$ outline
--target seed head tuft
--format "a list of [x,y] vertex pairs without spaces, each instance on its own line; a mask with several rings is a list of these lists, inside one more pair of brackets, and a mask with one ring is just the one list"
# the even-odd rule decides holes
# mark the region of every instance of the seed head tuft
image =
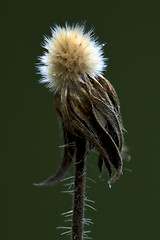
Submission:
[[83,82],[83,79],[86,75],[91,77],[95,77],[100,74],[101,74],[104,69],[105,65],[105,59],[103,56],[102,45],[99,45],[93,36],[93,31],[85,32],[84,27],[79,25],[71,26],[66,25],[65,27],[56,26],[52,31],[52,36],[49,38],[45,37],[44,47],[47,51],[39,58],[40,62],[39,69],[42,76],[41,83],[46,83],[49,88],[54,91],[58,91],[65,87],[67,87],[76,81],[79,82]]

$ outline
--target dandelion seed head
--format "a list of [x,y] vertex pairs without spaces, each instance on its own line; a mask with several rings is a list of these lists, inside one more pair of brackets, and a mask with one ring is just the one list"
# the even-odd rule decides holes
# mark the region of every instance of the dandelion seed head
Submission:
[[82,82],[84,77],[87,75],[94,77],[99,74],[103,72],[105,66],[105,59],[103,56],[103,51],[102,49],[103,45],[98,44],[93,35],[93,31],[85,32],[84,26],[77,25],[71,26],[66,25],[65,27],[56,26],[52,31],[52,36],[49,38],[45,37],[45,42],[43,46],[46,50],[43,56],[39,57],[40,61],[39,69],[42,76],[41,83],[46,83],[49,88],[54,91],[57,91],[66,86],[69,86],[73,81]]

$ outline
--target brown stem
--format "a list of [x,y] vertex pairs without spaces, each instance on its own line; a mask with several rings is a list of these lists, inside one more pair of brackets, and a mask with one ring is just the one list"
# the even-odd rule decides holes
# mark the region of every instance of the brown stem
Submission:
[[76,151],[75,170],[75,174],[74,193],[73,209],[72,234],[72,240],[82,240],[83,238],[84,212],[84,206],[85,186],[85,166],[86,146],[86,142],[84,138],[78,138],[77,136],[76,143]]

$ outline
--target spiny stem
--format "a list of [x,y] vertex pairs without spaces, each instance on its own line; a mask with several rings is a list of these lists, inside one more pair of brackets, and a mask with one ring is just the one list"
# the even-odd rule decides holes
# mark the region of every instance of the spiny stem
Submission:
[[83,239],[84,217],[84,206],[85,186],[85,161],[86,153],[85,155],[86,149],[86,142],[84,138],[81,138],[77,137],[76,142],[76,151],[75,170],[75,174],[74,191],[73,210],[72,229],[72,240],[81,240]]

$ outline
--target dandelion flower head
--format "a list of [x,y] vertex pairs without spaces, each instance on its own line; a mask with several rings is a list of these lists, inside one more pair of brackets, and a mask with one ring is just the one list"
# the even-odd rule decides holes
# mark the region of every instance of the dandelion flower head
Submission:
[[79,25],[71,26],[66,25],[65,27],[56,26],[52,31],[52,35],[50,38],[46,37],[45,38],[44,48],[47,50],[44,55],[40,57],[40,62],[39,69],[42,76],[41,83],[46,83],[49,88],[54,91],[57,91],[72,84],[73,81],[82,82],[85,76],[95,77],[103,72],[105,65],[105,59],[103,56],[102,45],[98,44],[96,40],[93,35],[93,31],[85,32],[84,27]]

